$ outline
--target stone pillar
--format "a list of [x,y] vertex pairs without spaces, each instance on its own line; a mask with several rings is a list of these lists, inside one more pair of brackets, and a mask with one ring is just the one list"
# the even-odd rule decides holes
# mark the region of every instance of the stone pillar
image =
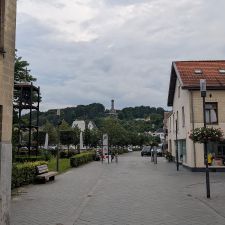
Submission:
[[12,147],[11,143],[7,143],[2,142],[1,144],[0,142],[0,155],[1,165],[0,169],[1,193],[1,225],[9,225],[10,223],[10,212],[11,192],[11,181],[12,161]]
[[0,0],[0,15],[1,19],[0,28],[0,90],[0,225],[10,225],[10,212],[11,190],[11,182],[12,160],[12,147],[11,143],[12,129],[12,115],[13,105],[12,101],[13,97],[14,73],[15,46],[15,40],[16,18],[16,0]]

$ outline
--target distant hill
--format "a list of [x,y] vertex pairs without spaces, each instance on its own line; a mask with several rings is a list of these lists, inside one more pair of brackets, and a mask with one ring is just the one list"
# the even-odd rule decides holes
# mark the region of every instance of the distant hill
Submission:
[[[70,126],[75,119],[80,119],[84,120],[84,119],[97,121],[102,118],[106,117],[108,112],[102,104],[98,103],[94,103],[87,105],[79,105],[76,107],[68,107],[61,110],[61,119],[64,119]],[[163,117],[164,109],[160,107],[158,108],[147,106],[138,106],[136,107],[128,107],[121,110],[117,110],[118,114],[118,118],[123,121],[128,121],[142,118],[144,119],[148,118],[149,121],[145,122],[146,121],[141,121],[138,123],[149,123],[149,127],[153,122],[157,128],[162,126]],[[41,126],[48,121],[54,125],[57,125],[57,120],[56,109],[51,109],[45,112],[40,112],[39,121]],[[28,120],[30,115],[27,114],[23,116],[23,119]]]
[[147,106],[139,106],[137,107],[128,107],[121,110],[118,115],[119,119],[124,120],[130,120],[140,118],[147,118],[152,114],[158,114],[163,116],[165,110],[163,108],[159,107],[158,108]]

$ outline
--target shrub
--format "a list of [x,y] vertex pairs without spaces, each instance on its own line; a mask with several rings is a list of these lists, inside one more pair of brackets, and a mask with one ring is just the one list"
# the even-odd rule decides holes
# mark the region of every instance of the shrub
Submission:
[[70,158],[70,163],[71,167],[77,167],[83,164],[93,161],[95,156],[95,152],[93,151],[89,151],[91,152],[84,152],[76,155]]
[[60,154],[60,158],[69,158],[75,155],[76,154],[78,153],[76,151],[68,150],[63,150],[65,151],[61,151]]
[[118,154],[128,153],[128,149],[126,148],[120,148],[118,149],[112,151],[119,153]]
[[29,156],[31,157],[27,156],[15,156],[14,160],[17,162],[21,163],[28,162],[43,161],[45,161],[45,157],[43,156]]
[[42,149],[41,152],[41,157],[42,157],[44,161],[49,161],[51,159],[52,155],[50,151],[45,149]]
[[12,167],[12,188],[20,187],[21,186],[27,184],[33,183],[35,179],[36,175],[36,166],[46,164],[46,162],[44,161],[36,161],[38,162],[33,162],[17,163],[19,164],[14,163]]
[[165,158],[170,162],[174,161],[173,160],[173,157],[170,151],[169,153],[168,150],[165,154]]

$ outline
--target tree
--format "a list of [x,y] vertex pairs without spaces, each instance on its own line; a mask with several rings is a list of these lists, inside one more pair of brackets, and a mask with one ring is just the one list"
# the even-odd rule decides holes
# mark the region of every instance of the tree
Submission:
[[72,130],[72,129],[68,123],[63,119],[59,127],[60,132],[61,131]]
[[42,129],[47,133],[48,133],[49,142],[50,146],[52,144],[57,144],[57,135],[58,137],[56,129],[52,124],[47,121],[45,125],[44,125]]
[[120,123],[118,119],[114,118],[104,118],[101,123],[101,127],[102,133],[107,133],[109,137],[109,141],[110,145],[112,145],[117,146],[115,145],[123,146],[124,144],[124,139],[126,136],[126,131],[122,125]]
[[73,143],[76,147],[79,143],[80,139],[80,129],[76,126],[77,127],[73,128],[74,136],[74,141]]
[[94,129],[90,131],[90,146],[93,147],[97,147],[99,143],[100,139],[101,141],[101,136],[102,136],[100,131],[98,129]]
[[90,129],[86,128],[84,131],[83,136],[84,144],[85,146],[89,146],[91,143],[91,133]]
[[28,68],[30,64],[25,60],[22,59],[22,57],[17,57],[19,56],[15,55],[14,73],[14,82],[18,83],[21,82],[35,82],[36,80],[37,79],[30,74],[30,70],[26,69]]
[[[39,131],[38,136],[38,142],[39,146],[43,146],[45,144],[46,132],[44,131]],[[37,132],[34,132],[33,134],[33,138],[36,142],[37,140]]]
[[61,130],[60,133],[60,143],[64,145],[67,145],[68,149],[69,152],[69,146],[73,144],[74,142],[74,131],[72,130]]

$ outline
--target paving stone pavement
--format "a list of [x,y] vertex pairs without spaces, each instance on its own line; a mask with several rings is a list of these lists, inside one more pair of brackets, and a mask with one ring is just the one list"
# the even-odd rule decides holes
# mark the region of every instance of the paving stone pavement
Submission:
[[57,176],[55,181],[40,185],[30,185],[19,189],[17,194],[12,197],[12,215],[11,224],[14,225],[150,225],[213,225],[225,225],[225,173],[210,173],[211,185],[211,194],[212,198],[209,201],[205,196],[205,173],[192,173],[181,167],[180,171],[176,171],[175,164],[167,162],[164,158],[159,158],[157,166],[150,162],[150,158],[146,157],[140,157],[140,151],[126,154],[119,158],[118,164],[114,163],[110,164],[98,162],[94,162],[72,170]]

